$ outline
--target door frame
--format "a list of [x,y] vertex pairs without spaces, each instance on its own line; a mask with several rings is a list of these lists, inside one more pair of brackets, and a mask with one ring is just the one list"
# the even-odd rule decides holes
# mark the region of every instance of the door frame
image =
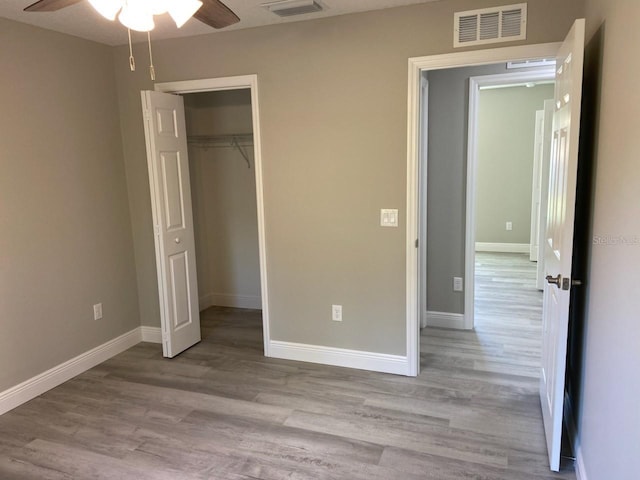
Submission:
[[469,82],[469,100],[468,123],[466,194],[465,251],[465,271],[464,310],[464,329],[471,331],[474,327],[475,292],[476,216],[476,187],[478,160],[478,127],[479,103],[480,97],[479,92],[481,87],[497,87],[543,81],[555,80],[555,66],[530,71],[470,77]]
[[245,89],[249,89],[251,94],[252,121],[253,135],[257,212],[259,257],[261,288],[262,318],[264,347],[264,355],[270,357],[270,334],[267,259],[264,206],[263,174],[261,148],[261,137],[258,92],[258,78],[256,74],[193,80],[156,83],[155,90],[160,92],[178,94],[200,93],[206,92]]
[[[427,197],[426,184],[421,190],[420,173],[427,170],[428,160],[426,156],[420,161],[421,124],[420,120],[421,106],[421,76],[423,71],[491,64],[512,61],[555,57],[561,43],[548,43],[478,50],[408,58],[408,91],[407,150],[406,245],[406,347],[408,367],[407,375],[416,376],[420,373],[419,283],[420,261],[426,266],[428,262],[426,251],[427,238],[420,238],[420,196]],[[421,249],[425,252],[424,259],[419,258]],[[423,204],[426,213],[426,200]],[[425,301],[429,298],[427,290]]]

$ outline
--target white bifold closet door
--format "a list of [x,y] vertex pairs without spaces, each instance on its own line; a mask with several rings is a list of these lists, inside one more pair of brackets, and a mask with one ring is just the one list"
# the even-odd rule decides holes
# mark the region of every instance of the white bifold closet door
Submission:
[[184,105],[182,96],[150,91],[141,91],[145,131],[153,220],[161,320],[163,353],[165,357],[173,357],[201,340],[193,219],[188,160]]

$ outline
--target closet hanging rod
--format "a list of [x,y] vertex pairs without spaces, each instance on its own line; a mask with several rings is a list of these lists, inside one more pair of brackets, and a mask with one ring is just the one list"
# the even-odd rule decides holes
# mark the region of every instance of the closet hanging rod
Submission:
[[188,144],[193,146],[207,149],[210,148],[229,148],[229,147],[237,149],[247,164],[247,168],[251,168],[251,163],[247,153],[244,151],[243,146],[253,146],[253,136],[250,132],[249,134],[208,135],[191,136],[187,136],[187,140]]

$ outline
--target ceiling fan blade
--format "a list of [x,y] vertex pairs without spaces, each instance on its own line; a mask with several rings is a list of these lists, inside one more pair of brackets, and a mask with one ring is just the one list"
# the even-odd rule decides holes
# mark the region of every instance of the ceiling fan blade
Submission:
[[240,21],[239,17],[230,9],[219,0],[203,0],[203,5],[194,15],[195,18],[204,23],[214,28],[218,29],[223,28],[236,23]]
[[83,0],[40,0],[26,7],[23,11],[32,12],[45,12],[56,11],[67,7],[81,2]]

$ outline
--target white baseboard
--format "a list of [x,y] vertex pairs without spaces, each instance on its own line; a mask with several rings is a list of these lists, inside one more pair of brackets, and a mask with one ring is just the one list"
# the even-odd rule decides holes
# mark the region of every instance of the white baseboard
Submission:
[[260,295],[240,295],[232,294],[212,293],[204,295],[199,298],[199,307],[201,311],[212,306],[217,306],[254,309],[262,309],[262,303]]
[[582,454],[582,450],[579,446],[575,452],[576,456],[575,471],[577,480],[588,480],[586,469],[584,463],[584,458]]
[[0,393],[0,415],[5,413],[34,398],[122,352],[130,348],[140,342],[142,336],[140,326],[118,337],[73,358]]
[[144,342],[160,344],[162,343],[162,333],[160,327],[155,327],[143,326],[140,327],[141,335],[141,340]]
[[409,371],[408,358],[404,356],[377,353],[344,349],[338,348],[271,340],[269,346],[269,356],[276,358],[352,368],[380,372],[402,375],[407,375]]
[[508,253],[523,253],[530,254],[530,244],[506,243],[492,243],[476,242],[475,247],[475,252],[485,252]]
[[428,326],[427,320],[429,312],[428,311],[424,311],[421,316],[420,319],[420,328],[422,329]]
[[426,319],[427,319],[427,327],[434,327],[456,329],[464,330],[465,328],[464,314],[458,314],[446,312],[427,311]]

